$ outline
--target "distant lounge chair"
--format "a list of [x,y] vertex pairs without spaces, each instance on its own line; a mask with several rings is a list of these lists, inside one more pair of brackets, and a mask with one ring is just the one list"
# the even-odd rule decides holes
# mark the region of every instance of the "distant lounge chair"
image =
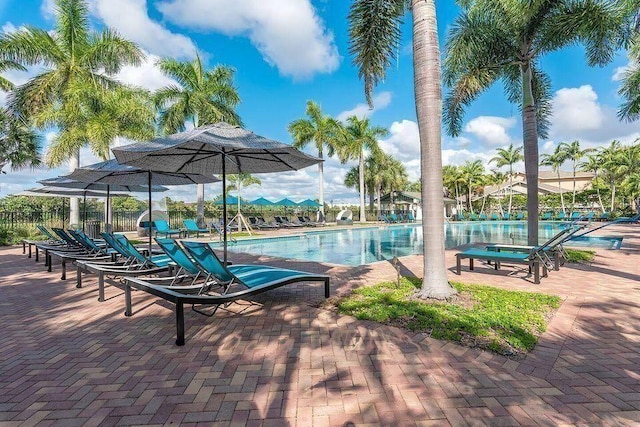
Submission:
[[595,215],[596,214],[592,211],[589,211],[583,218],[583,220],[590,221],[594,219]]
[[[132,316],[131,288],[140,289],[174,303],[176,307],[176,345],[181,346],[185,344],[184,311],[184,304],[191,304],[194,311],[211,317],[221,305],[248,298],[261,293],[290,284],[300,282],[323,282],[325,298],[329,298],[330,286],[330,280],[329,276],[260,265],[235,265],[225,267],[208,244],[196,242],[182,242],[185,248],[199,268],[212,276],[223,288],[221,294],[189,295],[165,287],[157,286],[136,278],[126,278],[125,298],[126,302],[125,316]],[[209,306],[215,306],[213,312],[206,313],[195,307],[196,305]],[[241,289],[229,292],[237,286]]]
[[560,211],[555,217],[554,219],[557,220],[564,220],[566,219],[566,215],[564,211]]
[[595,219],[598,221],[608,221],[610,216],[609,212],[604,212],[597,218]]
[[504,212],[501,219],[506,221],[510,219],[510,217],[509,213]]
[[572,221],[576,221],[582,218],[582,216],[580,212],[572,212],[572,213],[569,219],[568,220]]
[[296,228],[303,227],[303,225],[301,224],[296,224],[291,222],[285,217],[278,216],[274,216],[274,220],[281,226],[289,228]]
[[416,222],[416,218],[414,216],[412,212],[409,212],[407,215],[409,222],[415,223]]
[[156,238],[159,234],[169,237],[172,235],[176,234],[179,236],[181,235],[181,231],[177,229],[171,229],[167,221],[163,220],[154,220],[153,223],[155,227],[155,234]]
[[191,219],[184,219],[183,222],[187,236],[189,238],[192,233],[196,233],[196,238],[199,238],[199,234],[202,233],[210,233],[210,229],[205,227],[206,228],[199,228],[195,220]]
[[490,214],[490,220],[495,221],[495,220],[499,220],[500,218],[498,214],[494,212]]
[[515,220],[523,220],[524,218],[524,213],[522,212],[518,212],[516,215]]
[[552,213],[550,212],[545,212],[540,218],[540,220],[544,221],[547,220],[551,220],[552,216]]
[[307,216],[303,216],[304,221],[307,223],[311,224],[315,224],[315,226],[319,226],[322,227],[326,225],[325,223],[321,222],[317,222],[312,220]]
[[268,224],[261,221],[256,217],[248,217],[251,226],[262,230],[269,229],[277,229],[280,227],[279,226],[272,224]]
[[481,213],[479,216],[479,220],[483,221],[487,221],[487,219],[488,219],[486,214],[485,213]]
[[470,213],[469,216],[469,220],[474,221],[479,221],[480,218],[474,213]]
[[637,214],[631,217],[619,217],[614,220],[614,222],[619,223],[635,223],[640,222],[640,213]]

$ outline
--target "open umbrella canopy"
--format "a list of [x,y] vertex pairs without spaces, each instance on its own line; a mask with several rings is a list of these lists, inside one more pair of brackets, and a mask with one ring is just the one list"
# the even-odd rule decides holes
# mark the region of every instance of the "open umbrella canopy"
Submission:
[[273,203],[275,204],[274,205],[280,206],[291,207],[297,207],[298,205],[297,203],[287,198],[285,198]]
[[[48,186],[45,186],[26,190],[17,195],[30,196],[66,197],[76,197],[99,198],[103,198],[107,196],[107,193],[103,191],[93,190],[87,190],[68,188],[60,188]],[[111,195],[123,197],[127,197],[131,196],[127,192],[116,191],[111,193]]]
[[195,173],[189,173],[169,172],[158,170],[152,168],[148,169],[121,164],[116,159],[110,160],[80,167],[64,177],[78,181],[90,183],[115,184],[120,185],[148,185],[149,181],[149,171],[152,171],[151,180],[151,185],[176,185],[199,184],[211,183],[221,181],[210,173],[206,175]]
[[[223,182],[223,199],[226,203],[226,174],[253,173],[266,173],[298,170],[322,162],[323,160],[306,154],[289,145],[257,135],[240,127],[222,123],[196,127],[191,130],[156,139],[150,142],[136,143],[115,148],[112,151],[119,162],[142,168],[170,172],[184,172],[206,174],[221,173]],[[227,260],[227,215],[225,202],[223,210],[223,225],[224,264]]]
[[296,204],[299,206],[302,207],[321,207],[322,205],[314,200],[310,199],[307,199]]
[[[232,205],[237,205],[238,203],[238,197],[234,196],[227,196],[226,200],[221,198],[218,200],[214,202],[214,204],[219,205],[225,205],[223,204]],[[241,198],[240,199],[240,205],[244,205],[248,204],[248,202]]]
[[[38,183],[48,186],[62,188],[97,191],[124,192],[148,192],[148,186],[138,185],[128,185],[108,184],[78,181],[64,176],[53,178],[38,181]],[[168,188],[163,186],[155,185],[151,187],[151,192],[163,192],[168,190]]]
[[272,202],[269,200],[263,197],[258,198],[248,203],[251,205],[258,206],[270,206],[274,205],[274,202]]
[[171,172],[180,172],[206,174],[221,173],[237,174],[242,173],[266,173],[297,170],[319,163],[321,159],[308,155],[289,145],[257,135],[240,127],[222,123],[218,123],[197,128],[147,142],[136,143],[115,148],[113,152],[120,163],[133,165],[140,168]]

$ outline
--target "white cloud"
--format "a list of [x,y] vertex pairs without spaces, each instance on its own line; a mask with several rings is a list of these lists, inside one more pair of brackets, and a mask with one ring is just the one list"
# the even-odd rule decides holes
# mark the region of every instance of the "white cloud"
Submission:
[[400,122],[394,122],[389,129],[390,136],[387,139],[380,141],[380,147],[384,152],[405,163],[420,157],[420,139],[418,126],[416,122],[409,120],[404,120]]
[[555,133],[563,133],[588,130],[594,130],[600,128],[603,123],[604,116],[603,111],[598,101],[598,96],[590,85],[584,85],[577,88],[564,88],[557,91],[553,99],[553,116],[551,120],[553,131]]
[[196,46],[190,38],[183,35],[174,33],[149,17],[146,0],[92,0],[92,12],[102,19],[107,26],[115,29],[125,37],[137,43],[145,49],[157,55],[179,58],[191,58],[195,56]]
[[252,0],[169,0],[158,3],[158,7],[166,20],[183,26],[224,33],[230,36],[247,36],[269,64],[276,66],[282,75],[291,76],[296,79],[306,79],[317,73],[331,73],[339,67],[340,57],[331,32],[325,28],[310,0],[280,0],[276,1]]
[[344,123],[348,117],[355,116],[361,119],[370,117],[373,113],[384,109],[390,105],[392,98],[392,93],[388,91],[384,91],[374,96],[373,101],[374,108],[372,109],[365,103],[359,103],[353,108],[339,113],[336,118]]
[[492,147],[509,145],[512,141],[512,139],[508,133],[508,130],[512,128],[516,123],[516,118],[509,118],[490,116],[480,116],[468,122],[464,129],[464,131],[472,134],[487,145]]
[[118,73],[117,78],[124,83],[144,88],[150,91],[154,91],[162,87],[172,84],[177,84],[174,80],[165,76],[155,64],[161,58],[151,54],[147,54],[144,62],[138,67],[129,66],[123,67],[121,71]]
[[10,22],[6,22],[1,28],[1,31],[4,33],[12,33],[17,31],[18,29],[14,24]]

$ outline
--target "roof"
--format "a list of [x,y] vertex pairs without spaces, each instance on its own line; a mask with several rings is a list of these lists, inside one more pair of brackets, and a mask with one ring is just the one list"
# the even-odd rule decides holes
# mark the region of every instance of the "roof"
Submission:
[[[421,193],[419,192],[399,191],[395,191],[394,194],[393,201],[397,203],[402,202],[414,203],[414,199],[416,204],[421,202]],[[391,193],[388,193],[380,197],[380,203],[391,203]],[[455,200],[445,196],[443,197],[445,204],[456,204]]]

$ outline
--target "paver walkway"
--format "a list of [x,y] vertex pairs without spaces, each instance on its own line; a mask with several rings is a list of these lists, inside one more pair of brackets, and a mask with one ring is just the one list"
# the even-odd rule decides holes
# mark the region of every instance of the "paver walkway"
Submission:
[[[594,264],[567,266],[534,286],[521,270],[496,274],[485,267],[457,276],[450,271],[451,280],[557,294],[566,299],[535,350],[522,362],[341,315],[317,306],[323,300],[322,285],[289,286],[260,296],[252,306],[235,306],[208,319],[186,309],[186,346],[176,347],[172,306],[143,292],[134,292],[134,317],[125,318],[123,292],[118,286],[107,286],[105,303],[98,303],[95,279],[86,279],[82,289],[75,288],[74,271],[67,282],[59,281],[59,268],[50,273],[14,248],[0,249],[0,425],[165,425],[169,424],[298,426],[433,425],[437,426],[496,425],[640,425],[640,226],[620,226],[606,233],[626,236],[623,251],[599,251]],[[352,287],[396,276],[389,262],[352,268],[233,255],[234,261],[262,261],[331,274],[333,294],[343,293]],[[402,273],[421,275],[420,256],[401,257]],[[453,268],[455,251],[447,251],[447,264]]]

